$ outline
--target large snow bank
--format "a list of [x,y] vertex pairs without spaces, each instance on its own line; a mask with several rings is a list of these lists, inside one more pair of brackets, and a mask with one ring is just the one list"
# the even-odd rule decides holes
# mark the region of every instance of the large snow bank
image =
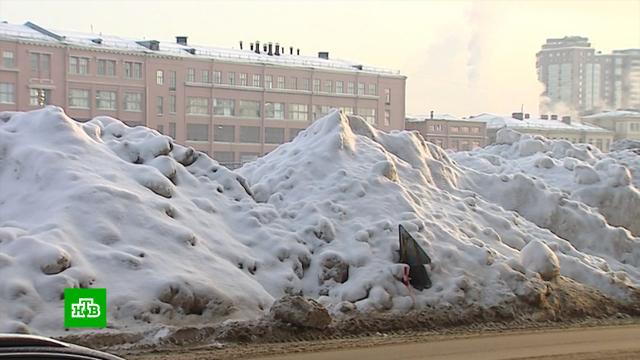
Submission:
[[[176,144],[168,138],[143,127],[129,128],[113,118],[100,117],[83,124],[68,118],[59,108],[49,107],[35,112],[0,114],[0,331],[34,331],[52,335],[62,332],[62,290],[66,287],[107,287],[110,326],[119,329],[156,324],[190,324],[262,316],[274,300],[286,294],[303,294],[317,299],[335,313],[345,309],[406,311],[428,307],[508,304],[547,291],[543,281],[559,273],[624,301],[640,285],[638,240],[628,229],[613,226],[611,218],[629,222],[623,215],[607,215],[579,200],[588,195],[565,192],[557,188],[593,189],[591,201],[610,201],[598,192],[620,191],[617,206],[625,206],[636,189],[616,160],[585,148],[554,144],[545,139],[516,139],[496,150],[459,156],[459,161],[482,171],[457,166],[441,149],[425,141],[416,132],[379,132],[358,117],[348,118],[335,111],[310,126],[295,139],[234,173],[204,155]],[[434,287],[418,292],[402,284],[402,266],[398,264],[398,224],[403,224],[433,259],[428,268]],[[574,167],[591,165],[601,180],[589,185],[575,185],[565,158],[572,158]],[[531,159],[530,173],[553,172],[548,181],[518,172],[516,163]],[[543,149],[548,159],[534,166]],[[534,140],[536,145],[519,146],[521,140]]]

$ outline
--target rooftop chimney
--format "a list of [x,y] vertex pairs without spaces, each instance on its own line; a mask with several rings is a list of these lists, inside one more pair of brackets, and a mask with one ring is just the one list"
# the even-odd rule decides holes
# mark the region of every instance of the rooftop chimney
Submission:
[[520,120],[523,120],[523,113],[521,112],[515,112],[513,113],[512,114],[512,118]]
[[243,41],[241,40],[240,39],[239,44],[240,50],[243,50]]
[[539,117],[543,120],[548,120],[549,118],[549,116],[545,114],[546,115],[542,115]]
[[182,45],[187,45],[187,41],[188,37],[186,36],[176,36],[176,43]]
[[268,48],[266,43],[264,44],[263,45],[263,52],[265,52],[266,53]]
[[430,112],[430,119],[433,120],[434,118],[434,112],[432,109]]
[[275,55],[278,56],[280,55],[280,45],[281,44],[277,43],[275,45]]
[[329,58],[329,52],[318,52],[318,56],[319,58],[328,60]]
[[272,56],[273,54],[273,45],[270,41],[268,44],[268,55]]
[[529,113],[525,113],[524,116],[525,119],[530,119],[530,114]]
[[252,43],[250,43],[250,50],[253,51],[254,49],[254,44]]
[[558,115],[554,114],[552,114],[551,116],[550,114],[550,119],[553,120],[558,120]]
[[571,125],[571,116],[563,116],[561,121],[566,124],[569,125]]
[[254,49],[255,53],[259,54],[260,52],[260,42],[258,41],[255,42],[255,47]]
[[294,50],[293,46],[291,46],[289,47],[290,51],[290,55],[293,55],[293,50]]
[[297,55],[300,55],[300,50],[298,47],[297,51]]

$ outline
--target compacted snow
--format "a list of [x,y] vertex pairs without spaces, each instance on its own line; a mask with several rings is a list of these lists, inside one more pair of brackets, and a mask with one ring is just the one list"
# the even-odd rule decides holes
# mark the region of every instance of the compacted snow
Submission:
[[[229,319],[250,319],[262,316],[274,300],[286,294],[303,294],[317,299],[335,314],[353,311],[406,311],[431,307],[491,306],[509,304],[547,290],[543,282],[562,275],[623,301],[640,286],[639,197],[637,185],[638,155],[630,149],[604,155],[591,147],[509,133],[499,134],[502,144],[473,152],[454,154],[454,162],[444,151],[413,132],[379,132],[358,117],[346,117],[336,111],[315,122],[297,138],[233,173],[203,154],[173,143],[171,139],[145,127],[130,128],[115,119],[100,116],[86,123],[76,123],[55,106],[36,111],[0,114],[0,332],[34,332],[53,335],[62,333],[64,287],[107,287],[109,326],[116,330],[171,324],[200,324]],[[402,283],[403,266],[398,263],[398,224],[402,224],[424,248],[433,261],[427,268],[434,287],[421,291],[407,287]]]

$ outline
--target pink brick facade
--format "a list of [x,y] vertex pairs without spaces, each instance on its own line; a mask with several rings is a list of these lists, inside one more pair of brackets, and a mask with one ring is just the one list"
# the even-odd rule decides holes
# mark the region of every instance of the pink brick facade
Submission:
[[280,143],[287,141],[333,106],[365,116],[377,127],[386,130],[403,129],[405,114],[405,77],[397,74],[316,66],[310,67],[282,64],[277,61],[236,61],[211,57],[149,50],[104,48],[62,41],[34,38],[43,34],[19,37],[9,32],[3,34],[0,23],[0,53],[3,57],[0,66],[0,110],[31,110],[39,107],[38,98],[47,95],[46,103],[62,106],[70,117],[83,121],[101,115],[113,116],[131,125],[144,124],[208,154],[222,162],[241,162],[271,151]]

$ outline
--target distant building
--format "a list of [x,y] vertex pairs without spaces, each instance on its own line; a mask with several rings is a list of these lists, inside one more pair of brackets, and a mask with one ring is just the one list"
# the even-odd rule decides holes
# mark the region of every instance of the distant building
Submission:
[[345,113],[361,115],[365,120],[383,130],[403,129],[405,114],[405,77],[396,72],[347,61],[330,59],[329,52],[320,52],[317,57],[299,55],[299,50],[276,43],[240,43],[240,49],[227,49],[189,44],[186,36],[177,36],[175,42],[124,38],[116,36],[46,29],[32,23],[16,25],[0,21],[0,110],[30,111],[46,104],[60,105],[72,117],[83,122],[100,114],[115,117],[130,125],[145,125],[210,155],[222,163],[237,163],[254,159],[296,136],[301,130],[333,108],[342,109]]
[[640,111],[611,111],[607,112],[603,112],[583,117],[582,118],[583,122],[595,125],[609,130],[613,132],[615,140],[626,139],[640,140]]
[[537,59],[536,64],[538,80],[546,86],[540,106],[540,112],[544,113],[561,104],[577,112],[591,112],[608,108],[640,108],[640,49],[615,50],[610,54],[601,54],[591,47],[588,38],[577,36],[571,36],[562,38],[548,39],[536,55]]
[[524,134],[541,135],[549,139],[561,139],[569,141],[573,143],[586,143],[594,145],[603,151],[608,151],[614,139],[614,133],[606,129],[592,125],[580,123],[566,116],[558,120],[556,115],[552,115],[550,119],[545,115],[541,118],[531,118],[529,114],[515,113],[510,116],[503,116],[492,114],[484,113],[469,118],[468,121],[475,121],[485,123],[487,127],[488,137],[489,143],[495,143],[497,131],[504,128],[508,128]]
[[427,140],[445,149],[456,151],[462,151],[471,150],[478,147],[484,147],[487,143],[487,132],[485,123],[476,122],[472,122],[446,114],[441,114],[431,115],[425,115],[407,116],[405,124],[405,130],[417,130]]

